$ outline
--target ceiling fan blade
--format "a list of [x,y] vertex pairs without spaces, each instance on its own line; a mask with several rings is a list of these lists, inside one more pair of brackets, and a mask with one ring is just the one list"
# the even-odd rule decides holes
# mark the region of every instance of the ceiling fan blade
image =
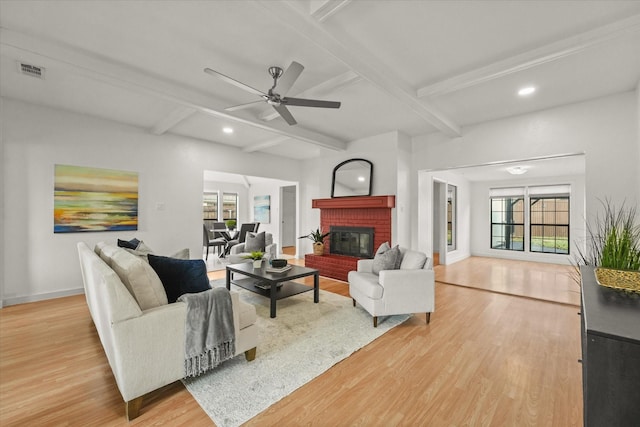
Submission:
[[225,111],[235,111],[247,108],[249,108],[258,104],[261,104],[265,102],[263,101],[253,101],[255,102],[246,103],[238,105],[225,108]]
[[246,91],[260,96],[266,96],[266,94],[260,91],[245,84],[223,74],[209,68],[205,68],[204,71],[205,72],[222,80],[229,84],[233,85]]
[[283,75],[279,78],[277,83],[278,93],[282,95],[286,94],[291,88],[302,72],[305,68],[300,63],[293,61],[288,68],[284,71]]
[[291,106],[317,107],[326,108],[340,108],[341,104],[340,102],[319,100],[308,99],[296,98],[291,98],[285,97],[281,99],[281,103]]
[[285,105],[281,104],[279,105],[273,105],[274,108],[286,122],[290,125],[294,125],[297,123]]

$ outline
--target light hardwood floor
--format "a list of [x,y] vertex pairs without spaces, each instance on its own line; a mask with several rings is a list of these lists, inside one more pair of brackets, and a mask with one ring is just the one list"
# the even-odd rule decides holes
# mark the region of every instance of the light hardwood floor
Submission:
[[434,267],[436,280],[445,283],[487,290],[494,292],[519,296],[571,305],[580,306],[580,289],[577,279],[577,271],[573,266],[481,257],[471,257],[447,266],[439,265]]
[[[423,316],[414,316],[248,422],[248,426],[292,425],[345,426],[580,426],[582,419],[579,316],[575,307],[458,286],[436,283],[436,310],[427,326]],[[77,426],[176,425],[207,426],[214,425],[179,381],[145,397],[139,418],[130,423],[125,420],[123,404],[82,296],[74,296],[52,300],[8,307],[0,310],[0,426],[72,425]],[[343,295],[348,295],[348,284],[321,277],[321,288]],[[222,278],[222,271],[209,273],[211,278]]]

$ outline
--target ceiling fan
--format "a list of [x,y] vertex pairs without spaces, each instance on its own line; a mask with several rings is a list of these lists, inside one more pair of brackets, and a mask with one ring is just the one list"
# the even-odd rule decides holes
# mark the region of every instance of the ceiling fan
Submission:
[[[287,107],[288,106],[319,107],[324,108],[340,108],[341,102],[307,99],[288,97],[284,96],[293,85],[304,69],[302,65],[294,61],[284,72],[282,68],[275,66],[269,67],[268,70],[273,79],[273,86],[265,93],[214,70],[209,68],[204,69],[205,72],[246,91],[261,97],[264,101],[257,101],[226,108],[225,111],[233,111],[249,107],[258,103],[265,101],[274,108],[279,115],[290,125],[294,125],[297,123]],[[279,89],[276,93],[276,85]]]

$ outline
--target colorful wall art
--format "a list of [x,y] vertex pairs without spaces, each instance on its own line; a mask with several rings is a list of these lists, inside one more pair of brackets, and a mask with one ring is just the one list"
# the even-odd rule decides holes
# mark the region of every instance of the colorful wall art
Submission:
[[266,224],[270,223],[270,198],[269,194],[264,196],[254,196],[254,221]]
[[55,165],[54,192],[54,233],[138,230],[138,173],[124,171],[65,165]]

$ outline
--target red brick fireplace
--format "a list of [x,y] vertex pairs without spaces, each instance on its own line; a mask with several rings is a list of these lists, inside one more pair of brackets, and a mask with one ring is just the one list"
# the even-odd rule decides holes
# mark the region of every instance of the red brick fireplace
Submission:
[[[325,232],[329,231],[331,226],[374,227],[374,251],[385,241],[391,242],[391,209],[395,207],[395,196],[389,195],[385,196],[369,196],[345,197],[326,199],[312,199],[312,207],[321,209],[320,227]],[[333,254],[329,252],[330,235],[325,242],[325,254],[320,256],[311,254],[305,255],[305,266],[320,270],[320,275],[340,280],[346,281],[348,272],[356,269],[357,260],[361,258]]]

